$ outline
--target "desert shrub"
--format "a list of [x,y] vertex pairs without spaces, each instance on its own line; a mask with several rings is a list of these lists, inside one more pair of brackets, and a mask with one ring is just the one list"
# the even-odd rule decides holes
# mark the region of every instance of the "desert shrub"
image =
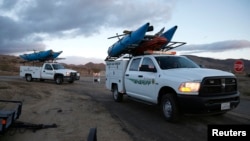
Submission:
[[11,67],[9,64],[5,63],[0,65],[0,70],[5,71],[10,71]]

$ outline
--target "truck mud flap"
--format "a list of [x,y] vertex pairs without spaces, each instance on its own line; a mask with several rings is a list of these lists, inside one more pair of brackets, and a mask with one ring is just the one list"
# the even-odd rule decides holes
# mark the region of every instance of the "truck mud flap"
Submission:
[[97,132],[97,128],[91,128],[89,132],[89,134],[87,140],[88,141],[97,141],[97,134],[96,136]]

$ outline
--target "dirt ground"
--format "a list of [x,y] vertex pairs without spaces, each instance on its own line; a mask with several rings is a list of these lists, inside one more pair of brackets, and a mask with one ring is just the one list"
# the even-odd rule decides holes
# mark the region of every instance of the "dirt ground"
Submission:
[[[42,124],[58,124],[57,128],[42,129],[35,132],[28,130],[21,133],[18,131],[11,130],[5,134],[0,136],[0,141],[78,141],[87,141],[90,128],[97,128],[97,141],[129,141],[133,139],[127,131],[127,130],[121,122],[105,109],[104,105],[91,97],[94,95],[109,95],[111,100],[112,100],[110,91],[105,89],[104,78],[102,78],[101,84],[97,83],[93,83],[93,77],[81,77],[81,80],[74,83],[73,84],[65,83],[61,85],[56,85],[53,81],[38,82],[40,81],[27,82],[16,75],[8,77],[0,77],[0,99],[13,100],[19,100],[23,102],[23,109],[19,121]],[[238,76],[239,80],[239,88],[241,92],[248,95],[250,89],[246,89],[249,83],[249,78]],[[5,105],[0,104],[0,108],[4,107]]]
[[18,120],[26,122],[44,124],[58,124],[57,128],[42,129],[35,132],[28,130],[22,133],[11,130],[3,135],[0,135],[0,141],[51,141],[83,141],[87,140],[90,128],[97,128],[97,141],[127,141],[132,140],[128,134],[123,129],[119,122],[114,119],[101,103],[91,98],[91,94],[95,93],[104,94],[108,94],[105,89],[104,84],[93,84],[92,77],[87,78],[81,78],[81,80],[72,84],[65,83],[61,85],[57,85],[52,82],[41,82],[37,81],[33,82],[27,82],[23,79],[18,78],[8,79],[0,79],[0,99],[17,100],[21,100],[23,104],[22,114]]

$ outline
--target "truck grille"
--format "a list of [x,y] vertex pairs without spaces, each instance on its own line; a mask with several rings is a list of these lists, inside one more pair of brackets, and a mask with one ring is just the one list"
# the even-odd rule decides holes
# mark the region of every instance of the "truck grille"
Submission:
[[206,77],[208,78],[204,78],[201,84],[200,92],[199,90],[201,96],[205,96],[220,95],[226,95],[235,94],[237,91],[237,79],[233,77]]
[[75,73],[71,72],[70,75],[74,77],[77,76],[77,73]]

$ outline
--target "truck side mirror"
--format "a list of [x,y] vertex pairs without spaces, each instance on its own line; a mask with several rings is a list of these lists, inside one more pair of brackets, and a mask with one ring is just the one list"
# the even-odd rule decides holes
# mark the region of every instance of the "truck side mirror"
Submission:
[[205,65],[199,64],[200,68],[205,68]]
[[154,67],[152,68],[148,66],[150,65],[141,65],[139,69],[139,71],[153,72],[157,72],[156,68]]

